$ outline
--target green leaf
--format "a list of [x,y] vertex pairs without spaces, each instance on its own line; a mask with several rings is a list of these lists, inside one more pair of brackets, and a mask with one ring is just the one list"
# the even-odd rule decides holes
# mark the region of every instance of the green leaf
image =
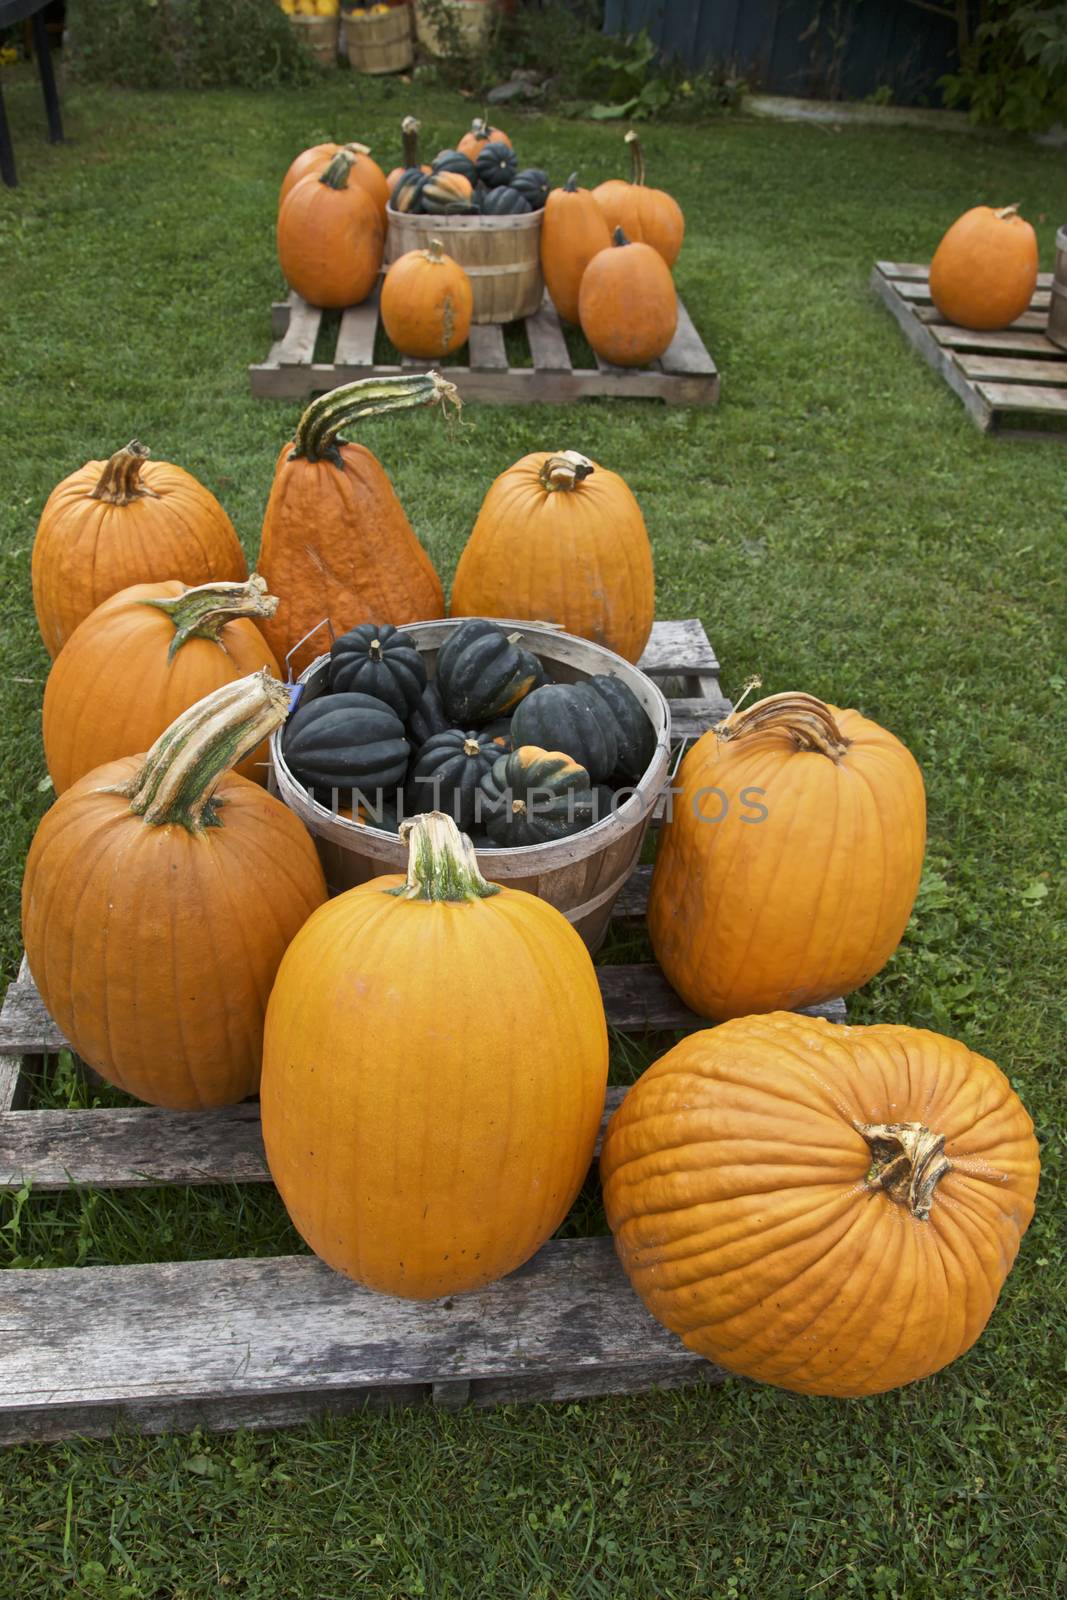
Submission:
[[638,96],[624,103],[613,105],[594,104],[589,109],[588,114],[591,119],[601,121],[622,119],[630,115],[638,104]]

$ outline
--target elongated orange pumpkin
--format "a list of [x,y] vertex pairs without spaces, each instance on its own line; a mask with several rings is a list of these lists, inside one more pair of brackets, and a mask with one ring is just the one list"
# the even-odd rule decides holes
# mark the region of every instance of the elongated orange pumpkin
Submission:
[[640,506],[622,478],[573,451],[531,453],[518,461],[491,484],[457,568],[451,599],[451,614],[551,621],[636,663],[647,643],[655,613],[655,583],[651,548]]
[[[581,939],[559,911],[535,896],[484,882],[470,844],[449,817],[430,812],[405,825],[410,851],[408,877],[379,877],[332,900],[311,918],[283,960],[268,1008],[261,1094],[263,1136],[271,1173],[297,1229],[323,1260],[373,1289],[414,1300],[477,1289],[517,1268],[550,1236],[569,1210],[592,1158],[607,1076],[607,1033],[596,974]],[[472,1025],[492,995],[493,1028]]]
[[40,517],[33,548],[31,570],[34,605],[42,638],[51,656],[55,656],[80,622],[98,605],[131,584],[178,578],[189,584],[244,580],[248,567],[231,521],[215,497],[186,470],[167,462],[149,462],[149,451],[135,439],[107,461],[90,461],[62,481],[51,493]]
[[237,1102],[255,1091],[259,1079],[264,1012],[274,977],[287,944],[327,892],[314,845],[295,815],[259,786],[229,771],[286,718],[289,692],[265,671],[223,686],[182,714],[147,753],[102,765],[72,786],[43,817],[31,846],[22,887],[22,929],[29,967],[45,1005],[78,1054],[109,1082],[147,1102],[176,1109],[197,1109]]
[[473,305],[473,293],[470,280],[462,265],[445,254],[441,241],[433,239],[425,250],[408,251],[392,263],[381,286],[380,308],[383,324],[390,339],[402,354],[428,359],[439,358],[461,347],[469,335]]
[[621,227],[630,240],[650,245],[661,255],[668,266],[672,267],[681,249],[685,227],[684,216],[678,203],[665,191],[646,187],[644,154],[637,134],[632,129],[624,136],[631,152],[632,178],[630,182],[614,179],[601,184],[592,192],[611,230]]
[[547,289],[560,316],[574,325],[579,321],[579,294],[582,276],[593,257],[611,245],[611,233],[604,215],[591,191],[577,187],[577,172],[560,188],[552,190],[545,204],[540,243],[541,263]]
[[279,194],[279,210],[290,192],[302,178],[310,174],[321,176],[339,152],[344,152],[352,158],[349,170],[349,182],[362,188],[384,216],[389,192],[388,182],[380,167],[372,158],[368,146],[353,141],[342,145],[327,143],[309,147],[294,159],[284,177]]
[[648,1309],[693,1350],[733,1371],[801,1393],[857,1397],[893,1389],[941,1369],[969,1349],[985,1327],[1032,1216],[1040,1169],[1031,1120],[1000,1069],[955,1040],[903,1026],[845,1027],[786,1013],[740,1019],[689,1037],[653,1065],[630,1091],[609,1124],[600,1160],[605,1206],[623,1268]]
[[1006,328],[1028,309],[1037,283],[1038,253],[1036,236],[1031,225],[1018,215],[1017,205],[996,209],[981,205],[964,213],[946,232],[935,253],[929,272],[930,295],[936,307],[947,320],[967,328],[984,331]]
[[[255,621],[271,616],[278,602],[256,574],[244,583],[209,584],[190,589],[178,581],[131,586],[102,603],[78,626],[57,657],[47,678],[43,706],[43,740],[47,765],[57,795],[102,763],[148,749],[180,713],[223,684],[263,668],[279,678],[279,666]],[[268,758],[264,743],[235,767],[243,776],[265,784]]]
[[294,440],[282,447],[263,523],[258,570],[280,602],[274,616],[263,620],[263,631],[279,663],[297,674],[329,646],[328,631],[305,637],[326,621],[337,636],[364,621],[404,623],[444,616],[444,591],[427,553],[420,544],[384,469],[365,446],[341,440],[340,433],[364,418],[428,404],[459,405],[454,386],[432,373],[362,380],[314,399],[301,417]]
[[674,337],[677,323],[677,298],[671,274],[658,252],[649,245],[631,242],[621,228],[615,228],[611,245],[592,258],[582,275],[579,293],[579,320],[583,333],[598,356],[619,366],[642,366],[664,354]]
[[925,846],[925,797],[921,773],[909,751],[890,733],[853,710],[840,711],[804,693],[784,693],[762,700],[704,735],[683,760],[672,799],[672,817],[660,836],[647,917],[653,948],[670,982],[693,1010],[711,1019],[808,1006],[859,988],[885,965],[901,940],[918,889]]
[[376,283],[382,260],[385,234],[384,212],[351,177],[352,157],[342,149],[320,175],[313,172],[299,179],[282,203],[276,224],[279,265],[290,287],[315,306],[337,309],[363,302]]

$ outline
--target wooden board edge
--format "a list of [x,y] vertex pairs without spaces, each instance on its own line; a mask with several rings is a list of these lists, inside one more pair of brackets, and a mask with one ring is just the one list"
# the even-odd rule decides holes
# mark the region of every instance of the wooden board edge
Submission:
[[938,344],[924,324],[914,316],[911,303],[902,300],[895,292],[891,280],[885,277],[876,264],[870,279],[870,288],[889,311],[907,340],[933,370],[938,373],[962,401],[978,427],[984,432],[989,432],[993,423],[993,412],[959,368],[950,352]]

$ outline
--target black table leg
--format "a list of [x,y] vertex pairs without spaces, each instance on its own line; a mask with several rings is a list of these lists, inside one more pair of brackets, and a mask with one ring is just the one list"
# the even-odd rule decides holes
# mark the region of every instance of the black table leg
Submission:
[[3,100],[2,88],[0,88],[0,175],[5,185],[12,188],[17,186],[17,180],[13,148]]
[[64,138],[58,97],[53,69],[50,44],[43,9],[33,13],[32,24],[34,44],[48,121],[50,142],[61,142]]

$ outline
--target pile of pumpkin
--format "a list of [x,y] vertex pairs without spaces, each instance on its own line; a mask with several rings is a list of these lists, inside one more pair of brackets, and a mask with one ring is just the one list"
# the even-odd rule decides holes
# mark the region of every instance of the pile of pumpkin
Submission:
[[[442,589],[381,468],[365,448],[338,438],[361,417],[449,397],[435,374],[353,386],[313,403],[277,460],[256,581],[220,504],[189,475],[131,446],[66,478],[46,503],[33,552],[34,599],[44,639],[56,657],[45,698],[48,753],[77,746],[30,849],[22,893],[28,965],[49,1010],[80,1055],[110,1081],[155,1105],[217,1107],[260,1090],[264,1141],[272,1174],[296,1226],[322,1259],[379,1292],[422,1298],[475,1290],[528,1260],[565,1217],[592,1161],[609,1065],[606,1022],[592,959],[564,915],[536,897],[484,881],[470,841],[438,811],[407,821],[408,875],[376,879],[329,901],[315,847],[292,811],[240,772],[290,713],[276,664],[321,617],[397,623],[442,614]],[[736,1371],[807,1394],[878,1393],[938,1369],[969,1348],[987,1322],[1033,1211],[1039,1163],[1031,1122],[1002,1072],[961,1043],[905,1026],[841,1027],[791,1011],[863,985],[895,952],[915,899],[926,841],[923,781],[910,752],[877,723],[799,692],[768,697],[703,736],[685,757],[654,865],[648,931],[665,975],[698,1015],[723,1025],[691,1035],[648,1069],[610,1120],[601,1157],[605,1204],[623,1266],[650,1310],[694,1349]],[[616,550],[616,519],[585,513],[565,540],[545,536],[555,562],[534,611],[582,633],[610,630],[616,603],[636,654],[650,625],[651,573]],[[524,564],[513,559],[539,515],[561,516],[612,475],[593,470],[562,491],[544,483],[546,455],[515,464],[502,509],[490,490],[456,582],[484,559],[509,599],[478,614],[522,616]],[[504,657],[498,634],[481,623],[467,637]],[[467,679],[446,669],[441,692],[459,696]],[[619,479],[601,504],[628,505]]]
[[[576,173],[561,187],[550,190],[548,175],[538,167],[519,170],[509,135],[477,117],[454,149],[441,150],[430,165],[419,164],[417,119],[402,120],[402,163],[386,176],[362,143],[315,145],[294,158],[281,186],[277,227],[278,259],[288,284],[313,305],[335,309],[361,303],[371,293],[381,271],[389,212],[404,214],[509,216],[543,210],[539,255],[547,288],[561,318],[580,327],[598,357],[621,366],[642,366],[664,354],[677,328],[677,300],[672,273],[684,236],[683,212],[669,193],[646,185],[644,156],[636,133],[626,134],[632,160],[632,181],[610,179],[591,191],[578,186]],[[436,239],[424,250],[408,251],[389,267],[382,286],[381,313],[386,332],[402,355],[438,360],[463,346],[470,332],[472,293],[467,272]]]

